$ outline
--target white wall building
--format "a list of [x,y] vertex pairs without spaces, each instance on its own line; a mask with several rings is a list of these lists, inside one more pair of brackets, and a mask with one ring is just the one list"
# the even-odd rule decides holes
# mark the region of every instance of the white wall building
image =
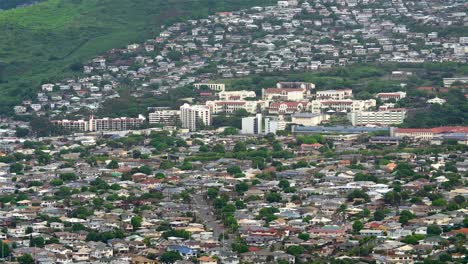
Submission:
[[398,91],[398,92],[380,93],[379,93],[375,96],[381,100],[381,101],[385,101],[393,99],[396,101],[397,101],[406,97],[406,92],[404,92]]
[[187,128],[191,131],[195,131],[199,129],[199,125],[202,124],[207,126],[211,125],[212,120],[210,107],[202,105],[194,105],[192,106],[188,104],[185,104],[180,107],[180,117],[182,124],[182,128]]
[[208,101],[205,103],[206,105],[212,112],[214,114],[224,113],[231,114],[238,110],[243,109],[245,109],[248,113],[252,113],[253,114],[257,112],[257,108],[258,102],[256,101],[242,101],[238,100],[240,101]]
[[225,91],[225,84],[221,84],[207,83],[198,83],[194,84],[194,87],[198,89],[203,86],[207,86],[210,89],[216,91]]
[[247,98],[254,98],[256,97],[256,93],[253,91],[242,90],[238,91],[223,91],[218,94],[220,100],[227,101],[231,100],[232,101],[240,100],[244,100]]
[[152,113],[149,113],[149,124],[163,124],[168,125],[175,124],[177,120],[178,120],[180,115],[180,111],[178,110],[171,110],[166,109],[162,110],[157,110]]
[[389,125],[402,124],[406,116],[406,109],[399,109],[390,109],[386,111],[364,112],[354,112],[348,113],[348,118],[350,122],[351,122],[353,126],[368,125]]
[[333,90],[317,91],[316,94],[316,99],[319,100],[340,100],[349,99],[353,97],[352,90],[350,89],[341,89],[339,90]]
[[266,119],[265,117],[264,127],[265,125],[264,134],[267,134],[271,133],[276,134],[277,131],[281,130],[285,130],[286,126],[286,122],[280,117],[281,118],[277,118],[267,117]]
[[258,114],[255,116],[242,118],[242,125],[241,134],[261,134],[262,132],[262,122],[263,122],[262,118],[262,114]]
[[437,97],[427,100],[427,103],[432,104],[437,104],[442,105],[446,103],[446,100],[438,97]]
[[292,122],[291,123],[299,125],[308,126],[315,126],[319,125],[322,121],[328,120],[328,115],[313,113],[298,113],[291,115]]
[[364,111],[376,106],[376,100],[372,99],[366,100],[352,100],[348,99],[346,100],[315,100],[310,102],[309,106],[312,113],[320,113],[324,110],[330,109],[335,111],[342,112],[357,112]]

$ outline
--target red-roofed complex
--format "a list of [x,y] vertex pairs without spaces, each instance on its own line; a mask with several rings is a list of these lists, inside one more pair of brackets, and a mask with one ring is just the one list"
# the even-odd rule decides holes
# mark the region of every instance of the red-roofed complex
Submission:
[[455,133],[459,133],[468,134],[468,126],[457,126],[453,127],[447,126],[448,127],[425,128],[397,128],[393,130],[392,134],[396,137],[406,137],[415,139],[430,140],[436,136],[442,134]]

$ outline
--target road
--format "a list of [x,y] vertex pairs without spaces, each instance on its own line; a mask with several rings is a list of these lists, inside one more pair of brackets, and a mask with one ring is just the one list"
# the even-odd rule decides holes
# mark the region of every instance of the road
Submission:
[[[218,239],[219,236],[223,234],[229,234],[223,224],[218,222],[215,217],[213,208],[208,203],[200,193],[196,193],[192,195],[193,207],[194,211],[195,210],[198,215],[199,219],[205,224],[206,228],[212,230],[214,239]],[[223,247],[229,249],[233,241],[231,237],[227,238],[225,237],[224,241],[220,241]]]

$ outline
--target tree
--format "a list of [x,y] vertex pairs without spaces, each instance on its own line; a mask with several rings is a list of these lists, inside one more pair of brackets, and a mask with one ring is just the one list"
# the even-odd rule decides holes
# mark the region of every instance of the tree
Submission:
[[274,214],[279,212],[279,209],[272,207],[268,207],[260,209],[259,214],[257,218],[259,219],[263,219],[264,220],[268,223],[272,221],[277,219],[277,218]]
[[243,152],[247,150],[246,148],[246,144],[243,142],[237,142],[234,147],[233,150],[235,152]]
[[359,231],[363,229],[364,226],[362,222],[358,220],[354,222],[352,226],[354,234],[355,233],[359,233]]
[[235,185],[235,189],[238,194],[242,194],[248,190],[249,188],[248,184],[245,182],[241,182]]
[[429,225],[427,228],[427,234],[430,236],[437,236],[441,234],[442,232],[441,228],[439,226],[435,225]]
[[271,203],[276,202],[280,202],[282,199],[281,195],[279,193],[273,192],[269,192],[266,196],[266,200]]
[[28,136],[30,131],[28,130],[30,129],[19,127],[17,127],[15,133],[17,137],[22,138]]
[[310,239],[310,234],[306,233],[300,233],[298,236],[299,239],[306,241]]
[[30,240],[30,247],[43,247],[45,245],[45,241],[43,237],[31,237]]
[[410,235],[403,238],[402,242],[409,244],[415,245],[419,243],[420,240],[424,239],[425,236],[420,234],[413,234],[415,235]]
[[231,246],[233,251],[239,253],[243,253],[248,252],[248,247],[242,240],[241,242],[237,242],[232,244]]
[[213,147],[212,151],[218,153],[225,153],[225,147],[221,144],[217,144]]
[[159,168],[164,170],[169,169],[175,166],[174,165],[172,162],[165,160],[163,161],[162,161]]
[[348,201],[353,201],[355,199],[363,199],[367,202],[370,201],[369,195],[364,191],[359,189],[356,189],[349,193],[347,197],[348,199]]
[[168,251],[161,255],[160,260],[163,263],[173,263],[179,260],[182,260],[182,257],[178,252],[174,251]]
[[207,194],[208,198],[212,200],[213,199],[214,199],[218,196],[219,192],[220,191],[216,188],[210,187],[207,189]]
[[24,168],[24,164],[23,166],[21,163],[15,163],[10,166],[10,171],[11,173],[15,173],[17,174],[22,172]]
[[0,241],[0,257],[3,258],[4,258],[10,255],[10,248],[8,244],[3,242],[4,241]]
[[384,196],[384,201],[389,204],[394,205],[399,205],[401,201],[401,196],[398,192],[392,191],[388,191]]
[[108,169],[118,169],[119,167],[118,162],[115,160],[111,160],[107,166]]
[[384,219],[385,218],[385,214],[383,210],[376,210],[374,213],[374,220],[376,221],[380,221]]
[[439,198],[432,201],[432,206],[437,206],[442,207],[447,205],[447,201],[446,200],[442,198]]
[[143,221],[142,217],[137,215],[137,216],[132,217],[131,219],[131,223],[133,227],[133,230],[136,230],[141,227],[142,221]]
[[146,165],[144,165],[140,167],[139,170],[140,172],[145,174],[147,175],[151,175],[152,173],[153,172],[151,167]]
[[242,173],[242,171],[240,167],[238,166],[232,166],[227,168],[227,172],[231,175],[236,175],[234,174]]
[[414,216],[410,211],[406,210],[404,210],[400,212],[399,221],[399,223],[403,224],[403,225],[408,223],[408,221],[415,218],[415,214]]
[[458,195],[454,197],[453,200],[456,204],[460,205],[466,202],[466,201],[465,197],[461,195]]
[[290,187],[290,184],[288,180],[285,180],[283,179],[279,181],[278,186],[279,187],[284,190],[285,189]]
[[17,258],[18,263],[23,264],[34,264],[35,262],[33,258],[30,254],[23,254],[23,255]]
[[239,134],[239,129],[238,129],[234,127],[228,127],[226,128],[225,128],[222,134],[223,135],[235,135]]
[[293,246],[289,246],[286,250],[287,253],[293,255],[297,257],[298,256],[304,253],[304,248],[302,246],[294,245]]

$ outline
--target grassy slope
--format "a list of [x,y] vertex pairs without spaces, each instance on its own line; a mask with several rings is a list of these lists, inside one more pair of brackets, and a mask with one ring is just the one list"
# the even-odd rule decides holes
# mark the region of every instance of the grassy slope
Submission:
[[184,19],[205,16],[216,11],[232,10],[262,4],[271,4],[273,0],[109,0],[48,0],[37,5],[0,12],[0,114],[11,110],[11,105],[18,102],[22,98],[33,96],[41,82],[59,79],[71,74],[69,66],[76,62],[82,62],[108,50],[112,48],[120,47],[133,41],[140,41],[155,35],[163,24],[167,24]]

